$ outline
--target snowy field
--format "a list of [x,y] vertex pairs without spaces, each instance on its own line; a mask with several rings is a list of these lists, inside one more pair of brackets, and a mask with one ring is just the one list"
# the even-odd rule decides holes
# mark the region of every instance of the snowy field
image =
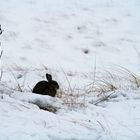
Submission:
[[[140,0],[21,0],[0,0],[0,24],[4,31],[0,37],[1,44],[0,49],[4,51],[1,58],[0,77],[0,140],[140,140],[140,80],[139,76],[140,66]],[[37,82],[45,79],[45,73],[51,73],[54,79],[58,81],[60,88],[56,97],[54,98],[47,96],[37,95],[30,92]],[[56,109],[51,112],[45,110],[49,105]]]

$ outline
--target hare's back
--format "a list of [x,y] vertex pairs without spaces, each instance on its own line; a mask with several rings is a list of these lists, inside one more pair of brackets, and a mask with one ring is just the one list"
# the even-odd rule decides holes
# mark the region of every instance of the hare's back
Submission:
[[33,89],[33,93],[40,93],[41,94],[42,93],[43,94],[46,89],[48,85],[48,82],[46,81],[41,81],[37,83]]

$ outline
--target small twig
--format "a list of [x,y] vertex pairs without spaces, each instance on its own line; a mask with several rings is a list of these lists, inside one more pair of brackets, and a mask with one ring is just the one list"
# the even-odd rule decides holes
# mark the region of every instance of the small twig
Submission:
[[28,87],[32,93],[33,89],[28,85]]
[[140,53],[137,49],[136,47],[133,47],[137,54],[140,59]]
[[4,30],[1,29],[1,24],[0,26],[0,36],[2,34]]
[[23,91],[20,84],[19,83],[13,72],[11,70],[11,73],[15,80],[17,84],[18,88],[19,91],[22,92],[23,92]]
[[114,92],[112,92],[112,93],[105,97],[98,100],[94,105],[96,105],[107,100]]
[[71,85],[66,73],[65,73],[64,69],[60,66],[60,67],[64,74],[66,78],[67,83],[68,81],[69,88],[71,92],[72,95],[73,91],[71,87]]
[[97,122],[101,127],[104,131],[104,133],[106,129],[105,126],[103,126],[97,119]]
[[[0,36],[2,34],[4,30],[1,29],[1,24],[0,26]],[[0,80],[1,81],[3,73],[3,72],[1,68]],[[2,58],[3,50],[1,50],[0,55],[0,60]],[[1,47],[1,43],[0,41],[0,45]]]
[[2,58],[3,50],[1,50],[0,55],[0,60]]
[[93,87],[96,79],[96,68],[97,70],[96,63],[96,54],[95,52],[95,56],[94,69],[94,75],[93,79],[94,77],[93,82]]
[[3,72],[4,71],[1,71],[0,76],[0,82],[2,80]]

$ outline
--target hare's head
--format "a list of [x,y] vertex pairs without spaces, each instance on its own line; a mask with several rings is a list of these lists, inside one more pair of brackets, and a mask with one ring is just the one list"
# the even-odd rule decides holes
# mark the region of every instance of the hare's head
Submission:
[[52,80],[52,76],[51,75],[47,73],[46,76],[46,77],[48,81],[49,85],[53,87],[57,90],[59,89],[59,85],[58,85],[57,81]]

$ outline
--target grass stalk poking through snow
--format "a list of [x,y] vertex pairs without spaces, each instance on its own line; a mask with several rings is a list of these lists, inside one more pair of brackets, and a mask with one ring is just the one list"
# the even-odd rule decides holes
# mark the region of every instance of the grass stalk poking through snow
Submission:
[[[2,66],[2,62],[1,61],[3,60],[1,60],[3,53],[3,51],[1,47],[1,41],[0,44],[0,81],[1,81],[3,73]],[[4,30],[1,29],[1,24],[0,26],[0,36],[2,34]]]

